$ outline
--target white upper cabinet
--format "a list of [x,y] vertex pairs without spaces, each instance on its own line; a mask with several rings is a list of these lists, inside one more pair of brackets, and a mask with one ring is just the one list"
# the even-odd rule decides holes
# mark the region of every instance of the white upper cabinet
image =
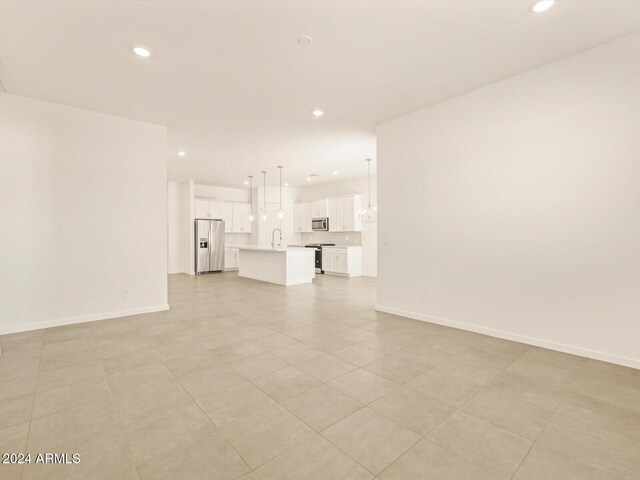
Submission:
[[361,204],[361,195],[356,194],[352,195],[344,196],[330,198],[328,202],[329,231],[339,232],[361,231],[362,227],[360,218]]
[[362,229],[361,217],[360,216],[362,208],[362,204],[361,195],[352,195],[348,197],[345,197],[345,207],[346,221],[347,231],[361,231]]
[[295,233],[307,233],[312,232],[312,202],[305,202],[303,203],[294,203],[294,229]]
[[210,201],[207,199],[195,199],[195,219],[201,219],[212,218],[211,214],[210,205]]
[[328,211],[328,198],[323,198],[325,199],[318,200],[311,202],[311,210],[312,218],[321,218],[329,216]]
[[242,209],[241,204],[233,203],[232,206],[232,232],[237,233],[241,233],[243,226]]
[[252,227],[253,223],[249,219],[249,215],[251,212],[252,208],[250,203],[243,203],[242,206],[243,225],[243,229],[242,232],[245,233],[251,233],[252,231]]
[[209,219],[219,219],[225,221],[225,233],[251,233],[251,223],[248,219],[248,215],[250,211],[250,203],[235,203],[199,198],[195,198],[195,218]]
[[361,205],[361,194],[353,194],[343,196],[326,198],[310,202],[303,202],[294,204],[294,231],[297,233],[307,233],[312,232],[312,218],[329,217],[329,231],[339,232],[362,231],[360,215]]
[[233,216],[233,211],[232,204],[228,202],[223,202],[213,200],[215,201],[211,201],[211,210],[212,218],[217,219],[222,219],[225,223],[225,233],[232,232]]
[[232,232],[237,233],[251,233],[251,223],[248,218],[250,211],[251,207],[249,203],[233,203],[232,206]]

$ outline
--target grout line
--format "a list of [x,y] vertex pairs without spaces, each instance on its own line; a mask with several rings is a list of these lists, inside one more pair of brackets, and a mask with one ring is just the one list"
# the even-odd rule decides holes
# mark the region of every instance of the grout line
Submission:
[[[104,369],[103,359],[104,358],[100,357],[100,363],[103,369],[107,383],[108,388],[110,397],[119,422],[121,431],[125,439],[130,455],[131,460],[135,469],[137,477],[140,478],[140,473],[138,469],[138,465],[133,454],[129,437],[124,427],[124,424],[121,417],[120,412],[116,404],[109,380],[108,375]],[[151,347],[146,337],[140,333],[136,327],[131,320],[128,320],[128,323],[130,323],[136,333],[142,338],[149,348]]]
[[[36,375],[36,381],[32,400],[31,411],[29,419],[29,424],[24,448],[26,453],[28,451],[31,426],[33,421],[33,412],[35,404],[35,398],[38,384],[38,380],[40,372],[42,349],[38,358],[38,367]],[[21,480],[24,476],[25,467],[23,464],[20,473]],[[44,330],[42,335],[41,350],[44,345]]]
[[140,474],[139,472],[137,463],[133,454],[131,446],[129,437],[126,431],[118,408],[115,402],[113,394],[111,390],[111,386],[107,381],[109,391],[109,395],[114,409],[118,417],[118,422],[120,425],[120,429],[125,440],[126,441],[130,456],[137,476],[140,478]]
[[[294,417],[298,418],[301,422],[309,427],[313,434],[290,448],[284,451],[272,459],[268,460],[256,468],[260,468],[264,464],[268,463],[277,458],[296,448],[303,443],[317,435],[329,442],[342,452],[341,449],[322,434],[322,433],[332,426],[344,420],[364,408],[368,408],[375,411],[369,407],[371,403],[361,406],[359,409],[340,419],[318,432],[309,425],[302,419],[286,408],[283,404],[272,397],[254,383],[255,380],[263,376],[270,375],[290,366],[294,366],[294,368],[298,368],[296,364],[287,361],[279,357],[278,358],[288,365],[270,372],[268,372],[261,376],[253,379],[245,378],[246,381],[261,391],[268,397],[272,399],[275,403]],[[498,393],[512,399],[538,407],[551,412],[545,423],[544,427],[541,428],[537,435],[535,440],[525,439],[532,443],[531,444],[527,452],[523,457],[520,463],[514,472],[511,478],[515,477],[517,473],[530,453],[534,445],[537,444],[538,439],[542,433],[547,427],[553,415],[563,415],[556,412],[558,409],[565,397],[569,392],[569,387],[576,382],[584,370],[586,362],[580,367],[580,369],[568,387],[563,388],[560,400],[552,410],[518,398],[507,395],[501,392],[496,392]],[[462,407],[474,398],[483,390],[496,391],[489,387],[488,382],[484,385],[478,385],[479,389],[468,399],[459,406],[457,407],[453,407],[454,410],[452,414],[430,430],[426,434],[422,435],[418,434],[419,439],[412,445],[403,452],[384,468],[378,475],[385,471],[388,467],[392,465],[418,443],[423,439],[447,451],[449,450],[427,438],[431,433],[449,418],[457,412],[462,412],[475,418],[478,418],[474,414],[470,414],[462,410]],[[260,306],[255,308],[250,312],[248,310],[238,309],[252,315],[249,317],[237,312],[238,311],[225,312],[224,315],[238,315],[252,322],[256,325],[262,325],[271,328],[271,323],[267,322],[258,314],[261,306],[265,307],[268,305],[275,305],[275,302],[266,302],[267,298],[266,299],[267,290],[265,290],[265,298],[260,297]],[[190,318],[205,318],[211,315],[210,312],[205,312],[210,308],[207,306],[192,317],[190,317],[188,313],[180,317],[176,317],[176,319],[169,319],[169,321],[179,329],[187,334],[189,338],[199,343],[196,337],[192,335],[178,322],[181,320],[186,320]],[[202,409],[191,393],[187,391],[181,383],[178,377],[168,368],[167,363],[170,359],[158,358],[160,362],[171,374],[176,381],[192,400],[199,408],[213,426],[215,431],[220,431],[206,413]],[[435,370],[434,369],[439,365],[448,361],[456,355],[474,348],[473,345],[465,348],[459,352],[450,355],[445,359],[429,368],[419,375]],[[300,313],[293,312],[295,313],[286,316],[283,320],[287,321],[296,322],[296,315],[315,316],[322,316],[322,312],[320,315],[309,312],[300,311]],[[109,384],[109,392],[112,403],[116,409],[122,430],[124,434],[128,444],[131,453],[131,445],[129,444],[129,440],[124,429],[120,415],[120,413],[115,405],[113,394],[111,387]],[[198,300],[205,299],[209,292],[203,291],[198,291],[197,296],[189,300],[188,298],[183,300],[182,304],[187,305],[195,299]],[[35,391],[31,408],[31,414],[29,428],[27,435],[27,446],[29,438],[31,423],[33,420],[33,411],[35,403]],[[142,335],[134,324],[134,329],[144,340],[151,350],[157,353],[155,348],[151,347],[148,340],[148,337]],[[237,297],[233,297],[235,302],[241,302],[246,299],[249,292],[245,293],[243,290],[242,294]],[[479,418],[480,420],[518,436],[514,432],[484,419]],[[377,338],[405,327],[398,327],[375,335]],[[306,323],[298,322],[303,326],[309,328],[317,328],[317,322]],[[387,416],[376,411],[375,412],[399,425],[404,429],[414,432],[400,424],[395,420]],[[463,458],[453,452],[449,452],[453,455],[464,460],[467,463],[477,468],[480,468],[472,462]],[[323,354],[346,362],[346,360],[340,359],[334,355],[335,351],[331,353],[320,350]],[[244,459],[223,435],[221,434],[225,439],[226,442],[246,464]],[[465,381],[465,379],[446,374],[447,373],[441,373],[441,374],[453,379]],[[314,348],[313,346],[306,343],[306,342],[292,337],[298,344],[302,344]],[[282,400],[283,402],[293,397],[308,391],[309,389],[304,390]],[[322,385],[326,385],[331,388],[335,388],[328,384],[335,379],[331,379],[325,382],[322,381],[318,386]],[[318,336],[326,335],[339,336],[332,331],[327,331]],[[352,342],[352,346],[359,345],[371,339],[369,338],[358,342]],[[410,388],[405,385],[411,381],[410,380],[404,384],[397,384],[396,389],[401,388]],[[352,460],[366,470],[367,469],[345,452],[343,452],[347,457],[352,458]],[[492,379],[496,377],[507,370],[508,367],[504,368],[501,368],[499,373],[497,373]],[[38,366],[38,372],[36,380],[38,377],[41,366],[41,357],[40,355]],[[329,319],[332,323],[336,322],[343,323],[333,317]],[[178,358],[186,356],[194,352],[190,352],[174,357]],[[367,365],[362,366],[354,365],[356,368],[352,372],[358,369],[363,369]],[[260,409],[243,417],[243,419],[264,409]],[[288,336],[287,334],[280,330],[275,330],[275,333],[279,333],[283,335]],[[359,328],[358,326],[354,326],[347,324],[343,324],[348,328]],[[223,364],[230,366],[231,362],[223,359]],[[392,355],[385,352],[380,352],[384,354],[384,359]],[[184,289],[184,293],[188,291],[189,286],[185,284]],[[220,391],[234,387],[230,385],[219,390]],[[515,359],[514,362],[523,356],[527,352],[523,352],[520,356]],[[303,301],[294,296],[293,295],[292,299],[296,301]],[[212,349],[204,347],[202,351],[212,351]],[[244,339],[243,340],[255,345],[252,340]],[[351,398],[351,396],[336,389],[337,391]],[[350,312],[349,316],[357,315],[356,313]],[[275,357],[271,351],[265,351],[264,351]],[[134,459],[133,461],[137,472],[137,465]],[[395,383],[384,377],[380,377],[390,382]],[[252,469],[247,463],[247,467],[252,471],[256,470]],[[309,299],[309,305],[312,306],[313,302]],[[366,319],[373,322],[377,321],[374,319]],[[355,399],[359,404],[363,404],[359,400]],[[567,455],[567,457],[580,461],[572,457]],[[306,298],[306,296],[301,295],[300,298]],[[446,404],[440,400],[434,399],[444,404]],[[44,334],[42,338],[42,343],[44,342]],[[102,357],[98,358],[102,363]],[[377,361],[380,359],[375,359],[372,363]],[[273,405],[263,408],[268,408],[275,405]],[[183,445],[187,442],[184,442],[179,445]],[[245,377],[240,372],[237,373]],[[417,391],[419,393],[425,395],[424,393]],[[400,347],[398,351],[403,350]],[[343,375],[341,375],[335,378],[339,378]],[[37,389],[37,380],[36,382],[36,391]],[[426,397],[431,398],[428,394]],[[280,313],[276,313],[276,315],[280,315]],[[58,367],[62,369],[66,367]],[[433,336],[438,336],[435,333]],[[494,353],[489,351],[489,354]],[[242,358],[249,358],[250,356]],[[41,343],[41,349],[43,346]],[[374,349],[374,350],[378,351],[380,350]],[[495,353],[499,355],[499,352]],[[303,371],[307,376],[307,373]],[[362,310],[363,312],[367,310]],[[234,421],[241,420],[238,419]],[[131,454],[133,459],[132,453]]]
[[[529,455],[534,446],[538,444],[538,440],[540,436],[549,424],[553,416],[557,414],[556,412],[558,408],[561,404],[569,390],[569,386],[563,390],[560,400],[555,407],[552,412],[547,419],[544,426],[541,428],[536,437],[533,441],[527,453],[522,460],[512,475],[511,480],[514,478],[524,463],[524,462]],[[571,383],[571,385],[575,382],[582,372],[587,362],[584,362],[580,369]],[[581,461],[573,457],[569,457],[579,461]]]
[[337,445],[328,438],[321,433],[324,432],[332,426],[362,410],[367,408],[375,413],[379,414],[392,421],[404,429],[410,431],[415,434],[416,433],[405,427],[394,420],[387,417],[374,410],[367,405],[363,405],[363,407],[354,412],[328,427],[322,430],[319,434],[336,448],[342,452],[367,471],[373,475],[377,478],[380,474],[412,448],[424,438],[417,433],[418,439],[389,463],[383,470],[376,474],[368,469],[358,461]]
[[[214,432],[218,432],[229,446],[245,464],[250,471],[252,471],[251,467],[242,455],[238,452],[227,438],[213,422],[197,401],[184,386],[179,379],[167,365],[164,358],[160,358],[161,362],[174,378],[178,384],[186,393],[192,401],[207,419],[212,426]],[[178,328],[187,334],[187,336],[198,343],[196,339],[180,325],[174,322],[171,322]],[[174,358],[179,358],[190,354],[188,352],[187,354],[176,357]],[[211,352],[211,349],[204,348],[204,350]],[[180,445],[183,445],[187,442],[184,442]],[[233,385],[228,386],[232,387]]]
[[[361,405],[361,407],[343,418],[337,420],[330,425],[326,427],[321,431],[317,431],[303,419],[288,409],[279,401],[274,398],[256,384],[253,382],[258,378],[280,371],[291,366],[297,369],[296,365],[282,359],[288,366],[265,374],[259,377],[251,379],[245,377],[247,381],[262,392],[268,397],[275,402],[275,405],[271,405],[257,410],[240,418],[235,420],[228,425],[230,425],[236,422],[244,419],[259,412],[276,405],[278,406],[291,415],[296,418],[313,432],[313,434],[300,442],[282,452],[275,457],[268,460],[254,469],[250,468],[252,472],[266,464],[284,455],[315,436],[319,436],[328,442],[343,453],[349,458],[354,461],[357,465],[361,466],[364,470],[369,471],[356,460],[352,458],[349,454],[345,452],[323,435],[320,433],[366,407],[368,406],[356,399],[352,399]],[[326,382],[322,382],[318,385],[302,391],[288,397],[282,400],[283,401],[287,400],[300,394],[304,393],[313,388],[325,385],[341,393],[350,398],[352,398],[328,384],[328,382],[334,380],[332,379]],[[320,380],[305,372],[302,370],[298,369],[305,374],[317,380]],[[321,352],[327,355],[334,356],[329,353]],[[309,346],[308,344],[298,341],[299,342]],[[252,343],[249,339],[245,341]],[[339,376],[335,378],[341,377]]]

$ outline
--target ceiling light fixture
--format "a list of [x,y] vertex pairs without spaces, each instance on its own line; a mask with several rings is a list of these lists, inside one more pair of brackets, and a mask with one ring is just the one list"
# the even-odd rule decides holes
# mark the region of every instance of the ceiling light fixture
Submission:
[[244,183],[243,181],[244,185],[248,185],[249,183],[249,181],[244,181]]
[[305,47],[310,45],[311,44],[313,40],[311,36],[305,35],[298,37],[297,41],[298,45]]
[[289,182],[285,182],[284,186],[287,187],[291,184],[287,183]]
[[282,220],[286,215],[286,213],[282,206],[282,172],[283,166],[278,166],[279,172],[279,187],[280,205],[279,209],[277,213],[278,218]]
[[337,171],[333,171],[333,175],[336,176],[334,175],[338,175],[339,172]]
[[544,12],[548,10],[554,5],[555,1],[556,0],[540,0],[535,2],[530,5],[530,11],[533,13],[540,13]]
[[269,215],[266,209],[266,175],[267,171],[262,171],[263,177],[263,207],[261,215],[261,220],[266,221],[267,220]]
[[253,176],[249,176],[249,181],[244,183],[246,184],[249,183],[250,187],[250,210],[248,214],[248,219],[251,223],[255,220],[255,216],[253,212],[253,193],[252,182]]
[[182,157],[186,156],[186,152],[184,151],[178,151],[177,154],[178,156]]
[[306,181],[310,182],[308,181],[311,181],[311,177],[307,177],[306,180]]
[[312,112],[315,117],[322,117],[324,115],[324,111],[320,110],[317,109]]
[[141,57],[146,58],[151,56],[151,51],[148,49],[144,47],[140,46],[137,46],[133,48],[133,52],[137,55]]

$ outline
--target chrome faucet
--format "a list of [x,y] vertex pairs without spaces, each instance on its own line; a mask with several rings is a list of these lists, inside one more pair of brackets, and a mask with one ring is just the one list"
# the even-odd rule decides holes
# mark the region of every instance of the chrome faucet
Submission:
[[274,236],[275,238],[275,232],[278,231],[280,235],[278,246],[281,246],[282,242],[282,232],[279,228],[275,228],[272,232],[272,238],[271,247],[274,248],[275,248],[275,241]]

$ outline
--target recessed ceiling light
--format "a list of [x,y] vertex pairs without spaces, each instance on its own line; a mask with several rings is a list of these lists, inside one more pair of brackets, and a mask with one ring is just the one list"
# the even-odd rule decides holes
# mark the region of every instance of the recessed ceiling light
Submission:
[[290,183],[286,182],[285,181],[284,186],[289,186],[289,184]]
[[184,151],[179,151],[177,152],[178,156],[182,157],[186,156],[186,152]]
[[307,177],[306,180],[307,181],[311,181],[311,177]]
[[333,175],[338,175],[339,172],[337,171],[333,171]]
[[298,45],[306,47],[307,46],[309,46],[312,42],[313,41],[312,37],[307,35],[302,35],[304,36],[300,36],[297,40]]
[[324,112],[325,111],[317,109],[312,112],[315,117],[319,117],[323,116]]
[[541,13],[548,10],[549,9],[554,5],[555,1],[556,0],[540,0],[531,4],[530,9],[531,12],[536,13]]
[[244,185],[249,185],[249,181],[244,181]]
[[146,48],[141,46],[138,46],[133,48],[134,53],[139,56],[142,57],[147,58],[145,57],[150,57],[151,53],[149,49]]

